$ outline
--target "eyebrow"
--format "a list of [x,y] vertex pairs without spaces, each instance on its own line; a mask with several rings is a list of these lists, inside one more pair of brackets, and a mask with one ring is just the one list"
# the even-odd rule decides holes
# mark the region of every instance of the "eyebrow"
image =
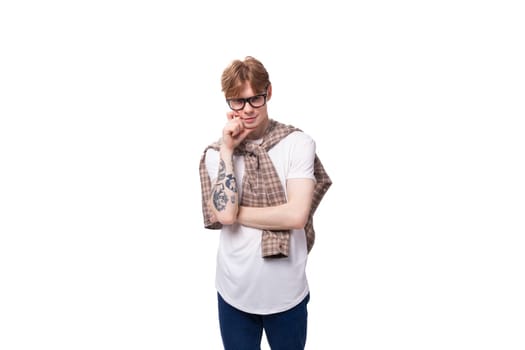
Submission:
[[266,94],[266,92],[262,93],[261,93],[254,95],[251,96],[246,98],[239,97],[227,99],[230,100],[247,100],[251,98],[261,96]]

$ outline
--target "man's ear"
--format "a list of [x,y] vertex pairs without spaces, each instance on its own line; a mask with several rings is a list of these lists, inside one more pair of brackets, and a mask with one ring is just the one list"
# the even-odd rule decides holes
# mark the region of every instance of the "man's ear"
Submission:
[[271,98],[272,94],[272,86],[273,85],[269,84],[267,90],[267,100],[268,102]]

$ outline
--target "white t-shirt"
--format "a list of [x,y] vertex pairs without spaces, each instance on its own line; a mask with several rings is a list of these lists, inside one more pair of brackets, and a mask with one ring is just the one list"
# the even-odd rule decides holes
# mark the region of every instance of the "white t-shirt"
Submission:
[[[305,271],[308,256],[304,229],[291,231],[289,256],[285,258],[263,258],[261,252],[261,230],[236,224],[231,225],[224,225],[221,231],[217,256],[216,283],[217,290],[226,302],[238,309],[249,313],[260,314],[270,314],[284,311],[293,307],[303,300],[309,292],[309,288]],[[286,192],[286,180],[296,178],[306,178],[314,180],[315,141],[305,133],[297,131],[290,134],[269,150],[268,154],[274,165],[283,186]],[[218,171],[219,153],[212,149],[208,149],[206,156],[206,167],[213,183],[216,179]],[[244,160],[242,156],[234,156],[234,170],[238,185],[239,199],[242,194],[241,187],[244,170]]]

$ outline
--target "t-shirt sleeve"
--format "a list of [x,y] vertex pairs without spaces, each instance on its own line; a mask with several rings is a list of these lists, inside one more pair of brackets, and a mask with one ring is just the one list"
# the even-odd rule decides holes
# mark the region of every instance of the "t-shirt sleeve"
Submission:
[[314,140],[308,135],[302,132],[296,132],[290,135],[294,138],[290,150],[290,167],[287,175],[287,179],[298,178],[307,178],[315,180],[314,171],[314,165],[316,150],[316,145]]

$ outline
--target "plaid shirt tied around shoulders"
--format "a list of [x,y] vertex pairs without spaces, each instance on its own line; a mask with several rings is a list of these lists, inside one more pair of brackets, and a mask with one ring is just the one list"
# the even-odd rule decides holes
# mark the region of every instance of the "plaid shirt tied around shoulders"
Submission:
[[[239,205],[249,207],[265,207],[281,205],[287,203],[285,192],[274,166],[267,152],[280,141],[292,132],[301,130],[289,125],[286,125],[270,119],[270,123],[264,136],[261,144],[248,143],[244,142],[235,149],[234,154],[244,156],[245,172],[242,182],[242,192]],[[313,225],[313,215],[325,194],[332,183],[317,155],[315,155],[314,166],[314,176],[316,180],[310,213],[304,229],[307,240],[307,252],[311,252],[315,239],[315,233]],[[219,151],[220,141],[206,147],[200,161],[199,169],[200,175],[204,227],[208,229],[220,229],[222,224],[212,219],[213,215],[208,205],[211,196],[212,184],[205,163],[206,151],[211,148]],[[289,253],[290,230],[263,230],[261,246],[263,258],[287,257]]]

